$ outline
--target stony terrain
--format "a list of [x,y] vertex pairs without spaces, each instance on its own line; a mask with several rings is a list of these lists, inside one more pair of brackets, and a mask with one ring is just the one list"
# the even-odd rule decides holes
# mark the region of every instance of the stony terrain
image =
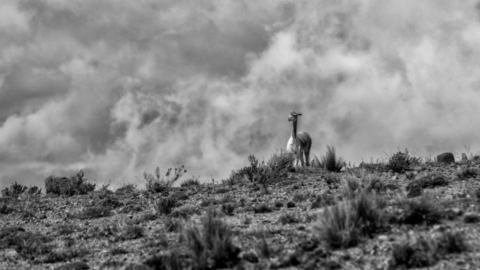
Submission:
[[170,187],[152,192],[129,185],[113,191],[104,186],[82,195],[30,194],[26,191],[19,195],[0,198],[0,269],[212,269],[225,268],[248,269],[403,269],[407,268],[450,269],[480,269],[480,231],[479,220],[480,178],[479,173],[480,159],[473,158],[455,163],[417,162],[401,173],[386,169],[386,164],[367,164],[354,168],[345,168],[340,172],[332,172],[322,168],[307,168],[287,173],[263,184],[253,183],[246,178],[233,177],[221,183],[199,183],[193,178],[178,187]]

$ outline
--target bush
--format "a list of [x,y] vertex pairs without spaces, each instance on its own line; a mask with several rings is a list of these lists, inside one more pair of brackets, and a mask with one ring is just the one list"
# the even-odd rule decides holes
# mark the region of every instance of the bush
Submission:
[[392,252],[392,259],[389,266],[401,266],[406,268],[423,267],[431,266],[435,264],[447,254],[460,253],[468,250],[469,247],[462,232],[444,231],[438,236],[434,237],[414,236],[411,238],[398,244],[393,245]]
[[383,199],[377,195],[364,193],[360,193],[357,197],[337,204],[326,209],[321,217],[319,221],[319,226],[317,227],[319,239],[328,247],[333,249],[342,248],[346,248],[355,246],[365,237],[371,237],[375,234],[380,232],[386,228],[386,215],[383,209],[385,206]]
[[295,170],[294,166],[293,165],[295,158],[293,153],[290,153],[283,150],[281,150],[280,153],[276,153],[271,156],[266,165],[278,173],[277,174],[284,176],[285,175],[289,172],[294,172]]
[[156,205],[156,209],[158,213],[165,215],[167,215],[171,213],[173,209],[177,204],[178,200],[177,201],[176,197],[170,196],[171,197],[161,198],[159,199]]
[[0,214],[9,214],[15,210],[11,207],[10,206],[8,201],[6,200],[0,200]]
[[123,186],[115,190],[115,193],[118,194],[127,194],[132,193],[136,191],[136,185],[132,184],[128,184],[124,185],[121,185]]
[[400,223],[412,225],[417,225],[422,224],[431,225],[440,223],[442,218],[443,214],[439,208],[435,203],[430,201],[427,197],[422,197],[418,200],[412,199],[404,201],[404,210],[402,214],[399,219]]
[[52,246],[45,243],[52,241],[52,239],[41,234],[29,232],[20,227],[5,227],[0,230],[0,249],[8,248],[12,248],[24,258],[30,258],[33,256],[46,254],[52,250]]
[[314,198],[314,199],[311,206],[311,209],[314,209],[332,205],[335,204],[335,201],[333,197],[325,193],[322,194],[318,195]]
[[477,169],[469,168],[465,168],[467,169],[462,169],[462,171],[458,173],[457,174],[458,178],[462,180],[464,180],[472,178],[476,178],[478,175],[479,174]]
[[423,189],[426,188],[434,188],[440,186],[447,186],[449,183],[447,179],[441,176],[433,175],[429,176],[426,176],[419,179],[418,180],[414,180],[409,183],[406,188],[407,192],[408,192],[412,189],[417,187],[415,186],[418,186]]
[[144,236],[144,228],[140,226],[135,225],[132,225],[125,227],[124,231],[120,237],[120,239],[125,240],[131,240],[140,238]]
[[96,206],[94,207],[90,207],[86,208],[76,216],[80,219],[93,219],[110,216],[112,214],[109,208],[108,207],[100,206]]
[[262,204],[256,205],[253,209],[253,210],[255,214],[262,213],[268,213],[273,211],[267,204],[263,203]]
[[439,259],[438,255],[436,253],[436,249],[434,241],[432,239],[420,236],[418,236],[410,240],[404,241],[398,244],[394,244],[392,250],[392,259],[389,266],[402,266],[406,268],[421,267],[425,267],[434,265]]
[[186,180],[179,185],[182,187],[191,187],[200,186],[199,177],[196,177],[192,176],[192,178]]
[[86,177],[85,179],[83,170],[80,170],[76,175],[72,175],[70,178],[62,177],[49,176],[45,181],[45,190],[47,194],[66,195],[66,196],[81,195],[87,194],[91,192],[95,189],[96,185],[92,183],[88,183]]
[[27,194],[32,196],[36,196],[41,195],[42,191],[42,189],[37,187],[38,186],[30,186],[27,191]]
[[15,182],[10,185],[10,188],[8,188],[8,187],[2,190],[2,196],[4,197],[8,197],[17,198],[22,194],[28,189],[27,187],[17,183],[18,182]]
[[268,183],[275,182],[282,178],[286,177],[287,173],[293,170],[293,155],[289,153],[284,152],[280,152],[280,154],[274,154],[266,164],[263,160],[260,164],[253,154],[248,157],[250,165],[241,169],[236,172],[232,171],[230,178],[225,181],[228,183],[232,183],[241,182],[245,179],[253,183],[260,184],[266,189]]
[[460,231],[443,231],[440,236],[436,238],[437,244],[437,253],[444,254],[461,253],[469,250],[469,246],[465,238],[465,234]]
[[327,146],[327,150],[325,155],[319,161],[318,157],[314,156],[314,160],[312,163],[313,166],[320,167],[332,172],[340,172],[343,168],[345,165],[345,161],[341,158],[337,159],[334,147]]
[[222,205],[222,212],[229,216],[233,216],[233,213],[235,208],[234,204],[229,203],[225,203],[223,204]]
[[383,172],[387,171],[388,169],[386,165],[387,164],[379,163],[369,163],[361,162],[359,166],[361,168],[365,170],[370,173]]
[[191,224],[183,229],[182,235],[193,257],[193,262],[195,265],[194,269],[206,269],[231,268],[239,262],[239,255],[241,251],[233,242],[233,232],[227,223],[215,217],[218,215],[214,210],[209,210],[206,215],[202,220],[201,227]]
[[181,224],[178,218],[173,218],[169,216],[167,216],[163,219],[165,230],[169,232],[174,232],[178,231],[181,227]]
[[[185,256],[182,256],[181,252],[177,250],[170,250],[172,251],[167,251],[160,255],[154,256],[146,260],[143,264],[149,267],[149,269],[160,270],[164,270],[185,269],[189,269],[187,260],[185,260]],[[138,267],[139,270],[144,268]],[[137,269],[136,267],[131,269]]]
[[296,215],[292,213],[289,212],[281,214],[278,220],[278,222],[282,224],[283,225],[288,224],[299,223],[300,220],[297,215]]
[[182,175],[188,171],[184,169],[184,165],[178,168],[174,168],[173,173],[171,168],[168,169],[166,175],[165,173],[165,178],[161,176],[159,167],[156,168],[155,174],[150,174],[144,171],[144,178],[146,182],[146,188],[148,192],[155,193],[159,193],[168,192],[172,186],[174,182],[176,182]]
[[406,148],[404,153],[400,151],[399,151],[391,156],[390,156],[389,160],[387,164],[387,169],[391,170],[398,173],[403,173],[409,170],[411,166],[412,166],[416,165],[420,163],[420,159],[418,158],[410,157]]

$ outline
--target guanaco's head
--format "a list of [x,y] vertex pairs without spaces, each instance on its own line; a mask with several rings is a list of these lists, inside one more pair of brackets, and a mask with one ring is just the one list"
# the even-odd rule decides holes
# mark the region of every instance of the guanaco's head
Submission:
[[291,112],[288,118],[288,121],[295,121],[293,122],[297,121],[297,117],[302,115],[301,113],[297,113],[294,111],[292,112]]

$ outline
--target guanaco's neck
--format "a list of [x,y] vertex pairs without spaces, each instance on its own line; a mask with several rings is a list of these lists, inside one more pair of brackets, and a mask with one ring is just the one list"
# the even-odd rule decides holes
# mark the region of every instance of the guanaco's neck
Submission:
[[293,124],[291,136],[294,139],[296,139],[297,135],[297,121],[292,121]]

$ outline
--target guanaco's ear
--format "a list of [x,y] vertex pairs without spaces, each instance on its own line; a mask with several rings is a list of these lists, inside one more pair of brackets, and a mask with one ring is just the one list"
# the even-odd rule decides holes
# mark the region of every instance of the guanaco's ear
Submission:
[[299,113],[298,112],[297,116],[301,116],[303,114]]

